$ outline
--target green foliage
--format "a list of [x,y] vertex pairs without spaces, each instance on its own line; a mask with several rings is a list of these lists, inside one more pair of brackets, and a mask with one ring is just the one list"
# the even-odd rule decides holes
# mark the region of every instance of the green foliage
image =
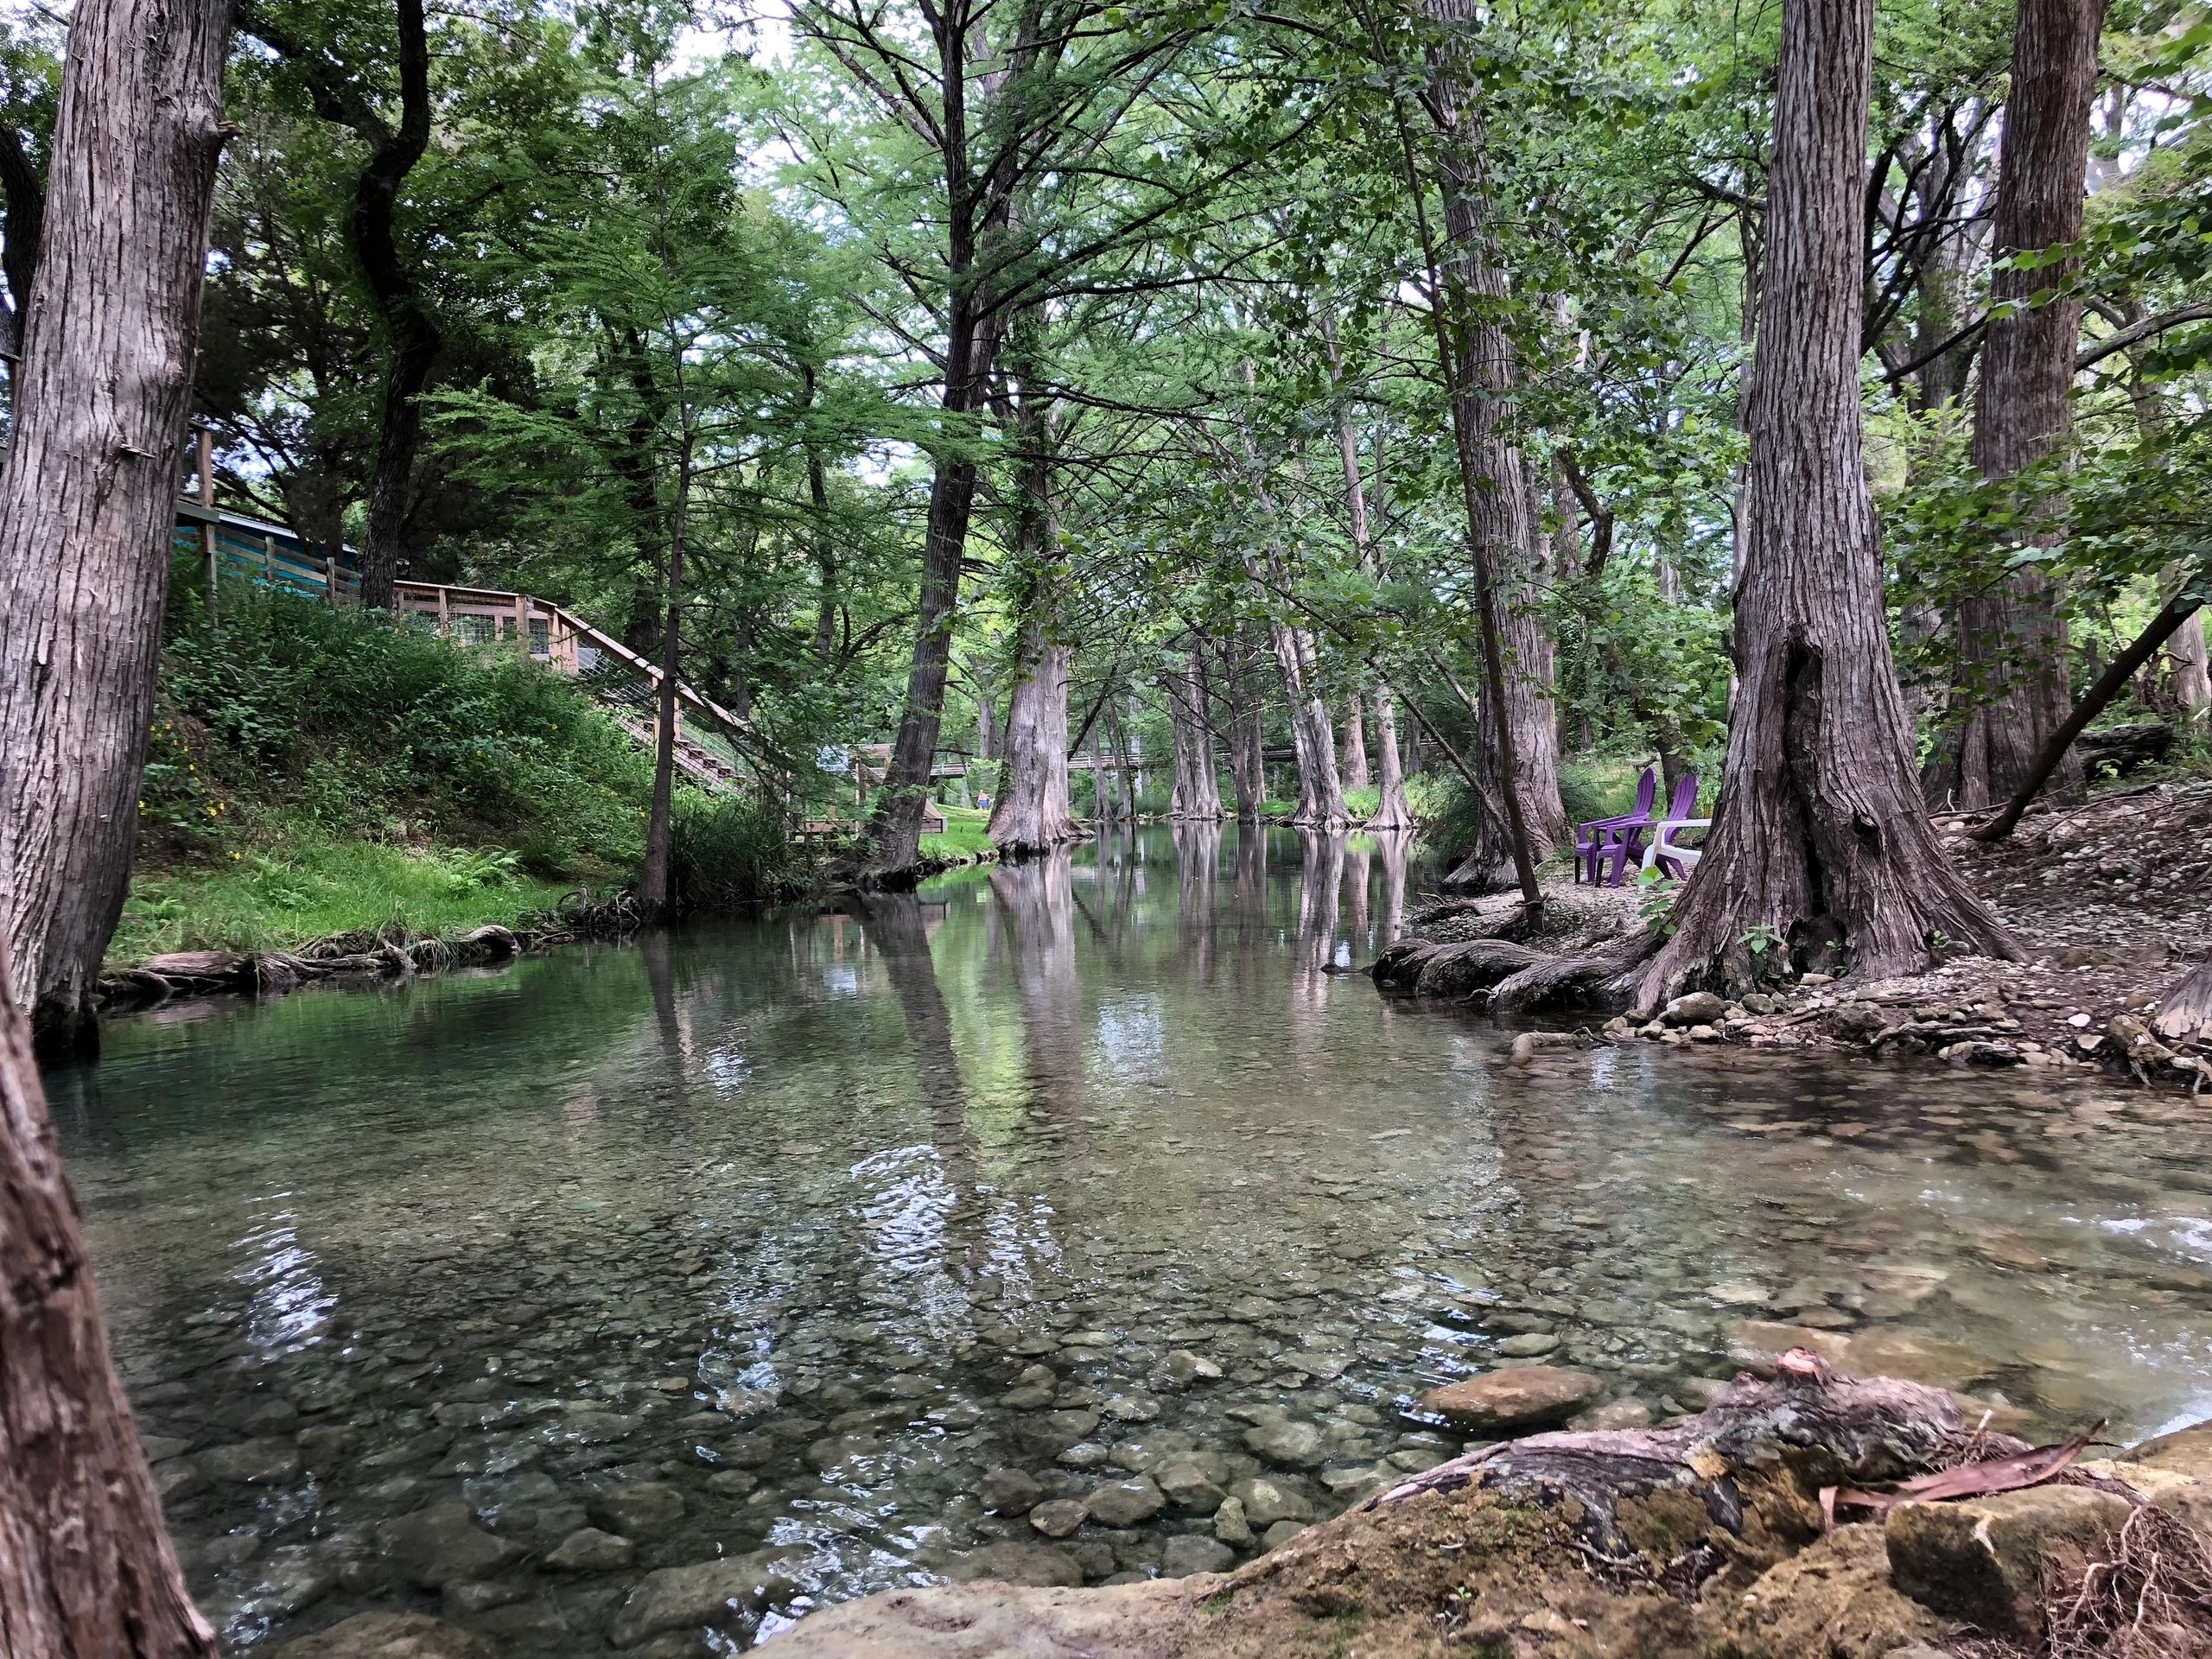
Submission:
[[113,960],[126,962],[170,950],[200,949],[268,950],[286,948],[321,936],[394,925],[409,934],[444,934],[492,922],[512,925],[525,912],[554,904],[563,886],[526,875],[512,853],[397,844],[330,833],[311,818],[265,812],[257,821],[260,836],[220,849],[213,861],[158,863],[138,872],[109,952]]
[[154,747],[160,771],[149,767],[143,810],[147,821],[176,830],[189,825],[218,849],[250,829],[255,812],[278,809],[331,835],[509,844],[532,873],[556,877],[626,870],[642,855],[642,808],[651,785],[650,760],[572,684],[510,652],[486,646],[459,650],[409,620],[240,587],[224,592],[219,627],[190,607],[179,607],[163,656]]
[[939,807],[947,822],[944,831],[923,836],[920,852],[925,858],[942,860],[975,860],[996,851],[987,833],[989,813],[978,810],[943,804]]
[[779,819],[742,798],[686,790],[678,793],[671,823],[670,861],[671,900],[679,911],[726,912],[786,894],[792,884],[791,853]]

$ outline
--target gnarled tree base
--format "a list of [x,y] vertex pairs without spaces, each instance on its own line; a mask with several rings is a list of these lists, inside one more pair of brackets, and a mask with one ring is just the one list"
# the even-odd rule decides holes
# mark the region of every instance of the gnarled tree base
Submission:
[[2212,956],[2209,957],[2166,995],[2152,1024],[2160,1036],[2169,1041],[2212,1041]]

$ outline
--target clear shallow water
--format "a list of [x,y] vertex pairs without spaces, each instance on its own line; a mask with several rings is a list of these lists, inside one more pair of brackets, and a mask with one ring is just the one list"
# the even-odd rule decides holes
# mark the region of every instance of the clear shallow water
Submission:
[[[2030,1413],[2030,1433],[2110,1418],[2127,1438],[2212,1414],[2212,1145],[2183,1102],[1919,1068],[1652,1048],[1558,1052],[1509,1070],[1494,1027],[1393,1001],[1341,972],[1391,938],[1406,902],[1402,852],[1231,829],[1084,847],[1049,864],[975,873],[854,915],[801,913],[386,988],[172,1009],[113,1027],[99,1066],[48,1077],[116,1339],[196,1592],[236,1644],[284,1639],[369,1607],[442,1612],[525,1655],[728,1652],[758,1632],[640,1631],[621,1610],[652,1569],[773,1551],[786,1580],[760,1629],[820,1602],[964,1572],[1037,1569],[1039,1547],[1093,1581],[1249,1555],[1214,1540],[1216,1491],[1264,1476],[1291,1511],[1324,1515],[1459,1446],[1397,1411],[1408,1396],[1534,1345],[1662,1416],[1731,1371],[1742,1321],[1791,1322]],[[1182,1503],[1061,1539],[983,1510],[982,1477],[1011,1467],[1059,1499],[1150,1472]],[[592,1525],[634,1539],[625,1552],[571,1535]]]

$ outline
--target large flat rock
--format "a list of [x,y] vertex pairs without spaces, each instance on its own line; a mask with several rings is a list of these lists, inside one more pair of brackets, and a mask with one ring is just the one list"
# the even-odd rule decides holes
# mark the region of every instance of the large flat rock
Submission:
[[1422,1412],[1442,1415],[1461,1428],[1477,1432],[1529,1427],[1560,1421],[1595,1402],[1605,1391],[1602,1381],[1589,1372],[1534,1364],[1491,1372],[1430,1391],[1419,1402]]

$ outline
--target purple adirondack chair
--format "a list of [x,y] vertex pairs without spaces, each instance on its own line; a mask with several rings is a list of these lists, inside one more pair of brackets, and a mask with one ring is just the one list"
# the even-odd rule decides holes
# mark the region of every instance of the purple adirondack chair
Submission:
[[[1641,861],[1643,853],[1643,836],[1655,822],[1665,823],[1688,819],[1694,810],[1700,781],[1697,772],[1687,772],[1677,781],[1668,810],[1662,817],[1624,829],[1602,855],[1612,858],[1611,886],[1622,886],[1628,861],[1632,855]],[[1668,874],[1678,880],[1685,878],[1681,865],[1662,855],[1658,861]]]
[[1586,869],[1590,885],[1599,883],[1601,868],[1614,832],[1632,830],[1650,823],[1659,781],[1656,768],[1647,766],[1640,777],[1635,810],[1631,814],[1584,823],[1578,827],[1575,849],[1574,880],[1580,884],[1585,878]]

